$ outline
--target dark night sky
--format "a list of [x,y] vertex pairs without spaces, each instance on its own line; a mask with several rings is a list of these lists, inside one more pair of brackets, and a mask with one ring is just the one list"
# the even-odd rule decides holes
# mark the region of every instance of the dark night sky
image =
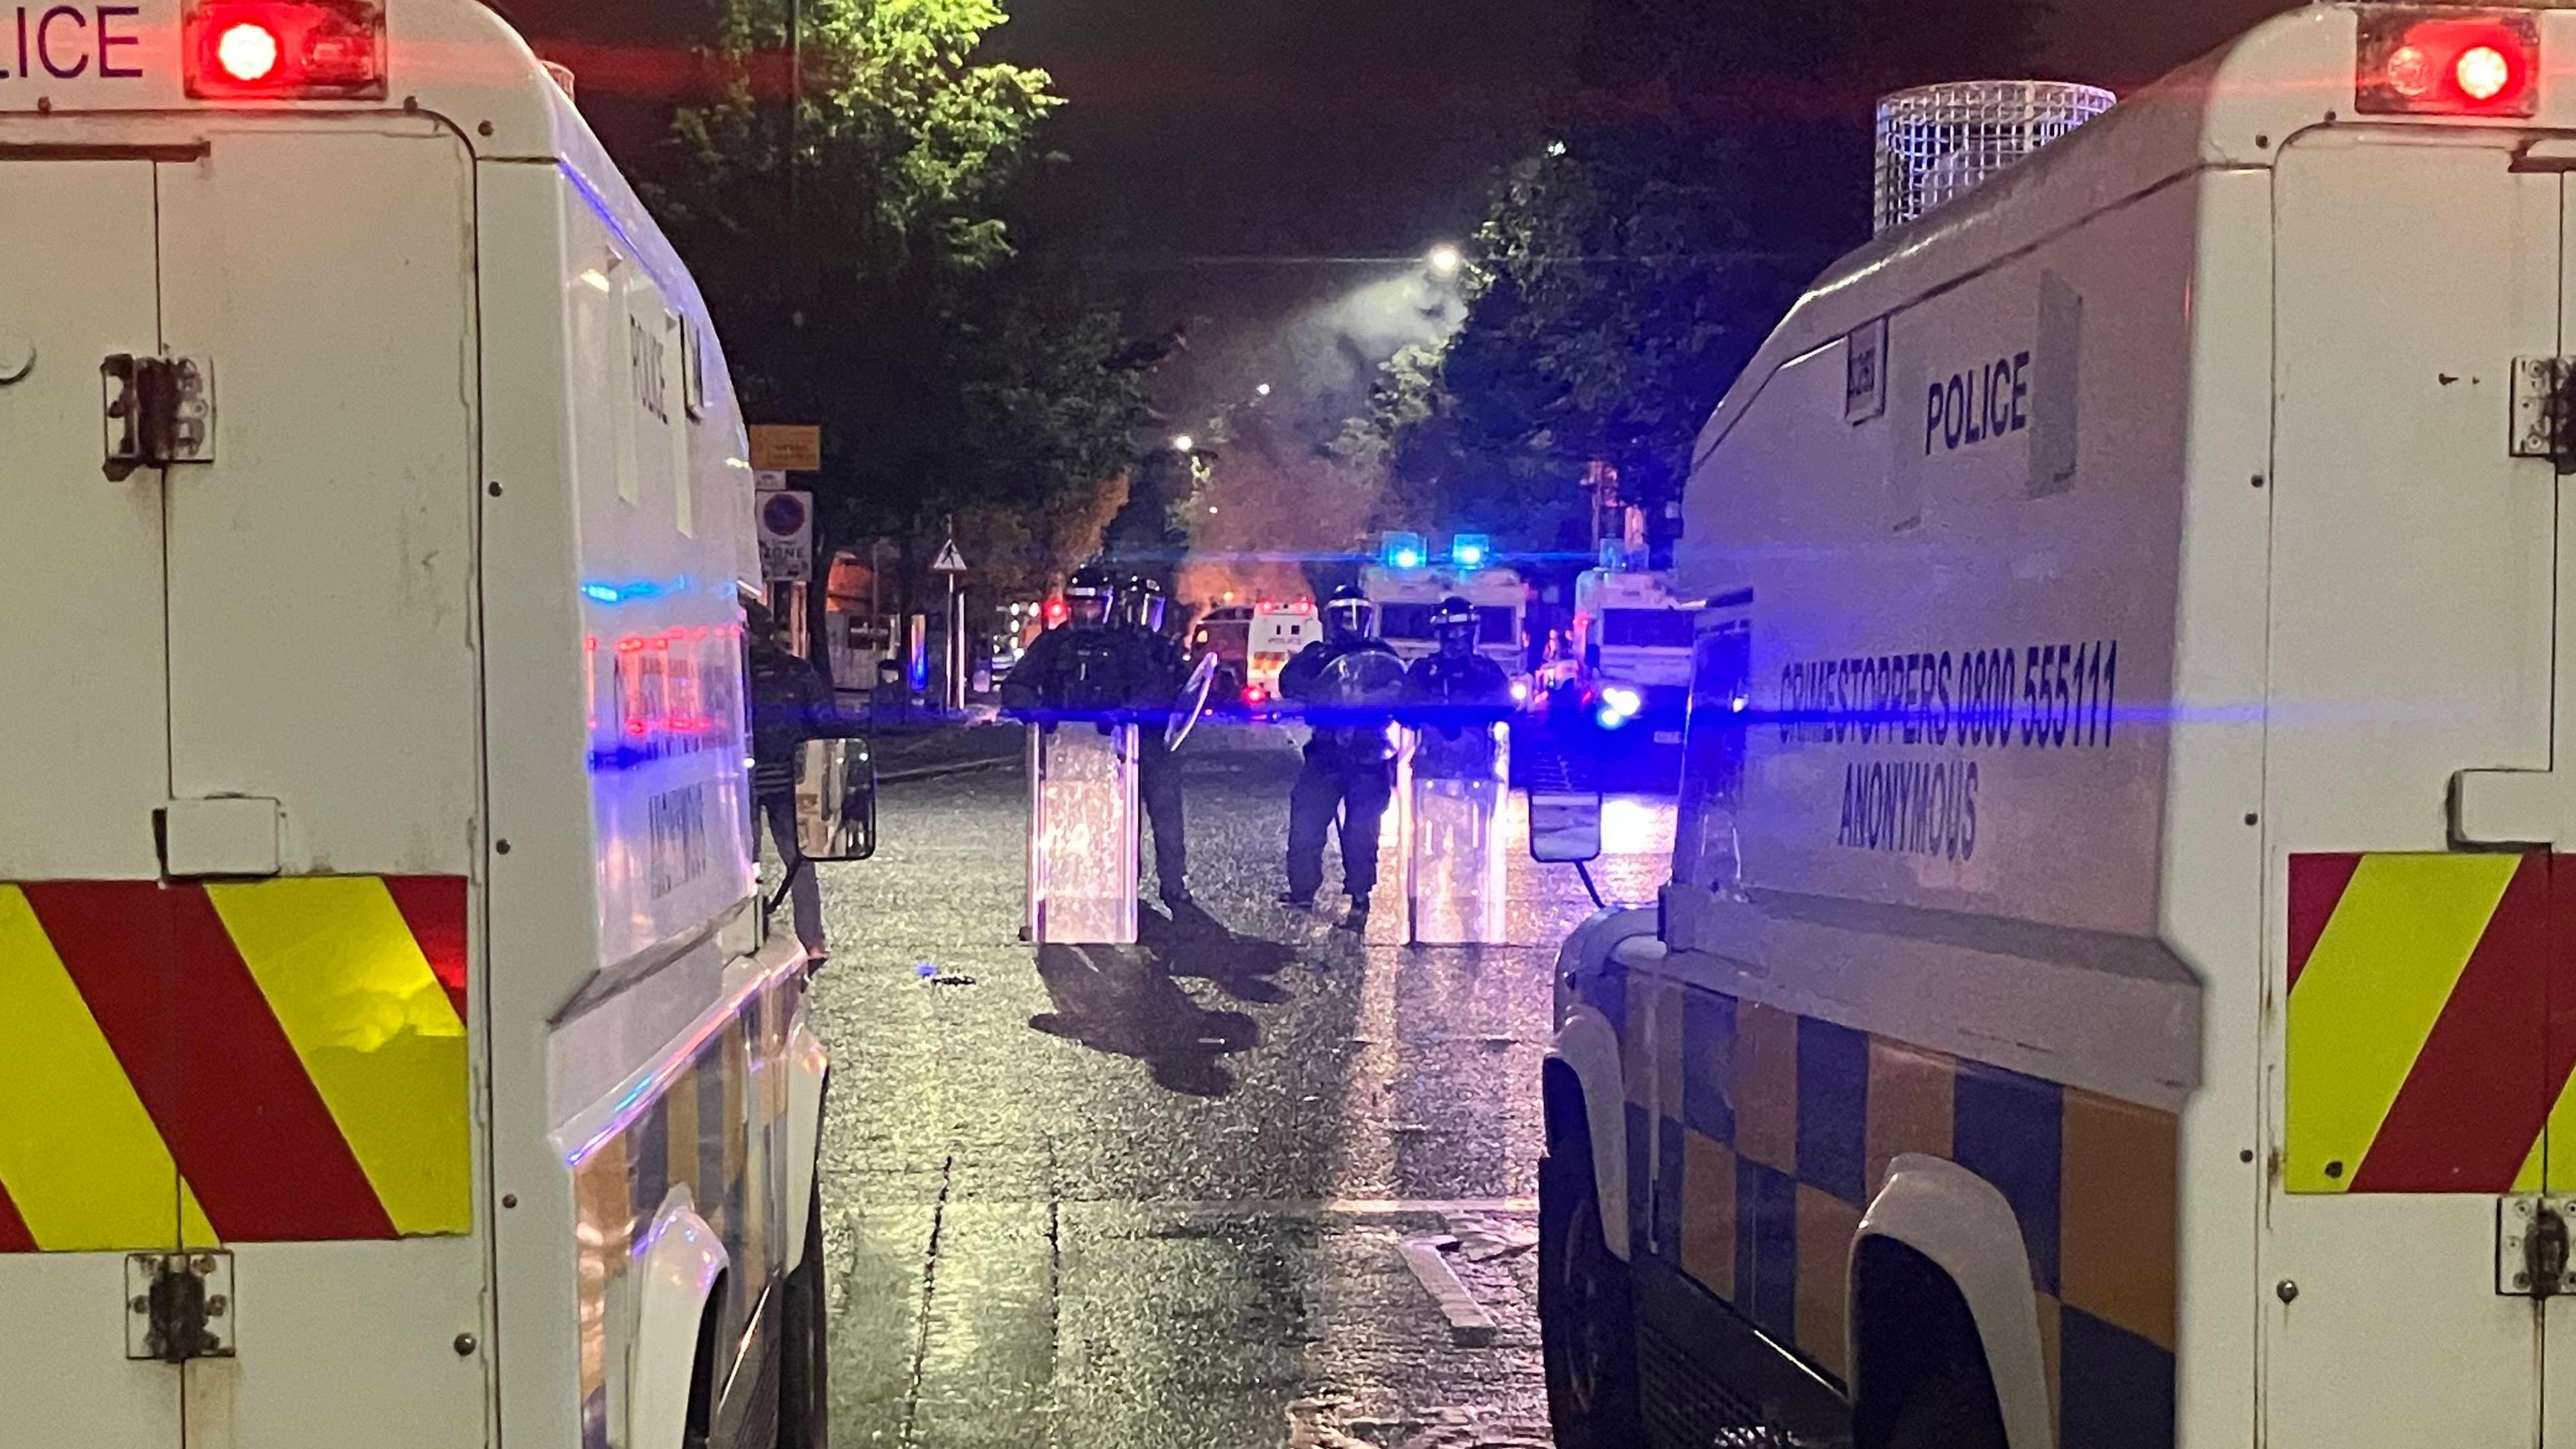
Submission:
[[[1168,372],[1164,390],[1176,424],[1293,362],[1275,355],[1278,319],[1329,312],[1443,238],[1460,238],[1480,218],[1494,169],[1542,140],[1550,97],[1567,92],[1587,0],[1006,0],[1013,17],[994,39],[999,57],[1049,69],[1066,101],[1053,140],[1074,159],[1050,209],[1080,223],[1087,244],[1118,259],[1141,331],[1193,322],[1192,352]],[[2043,71],[2118,85],[2153,76],[2295,0],[2059,0]],[[696,0],[501,0],[531,33],[629,40],[668,29],[668,17]]]
[[[1585,0],[1016,0],[996,48],[1005,58],[1050,69],[1068,102],[1056,138],[1076,163],[1067,191],[1122,263],[1141,327],[1193,322],[1193,352],[1167,376],[1165,394],[1177,424],[1287,362],[1262,356],[1273,318],[1326,305],[1441,239],[1462,236],[1481,217],[1493,170],[1542,139],[1549,97],[1569,89]],[[2129,84],[2182,62],[2291,0],[2059,0],[2044,70],[2073,78]]]
[[[1571,82],[1571,54],[1584,20],[1584,0],[1293,0],[1277,5],[1230,0],[1016,0],[996,48],[1009,59],[1050,69],[1070,102],[1057,133],[1084,173],[1085,190],[1140,254],[1404,254],[1461,229],[1479,215],[1489,171],[1537,134],[1548,93]],[[2291,0],[2060,0],[2045,68],[2073,78],[2130,82],[2180,63]]]

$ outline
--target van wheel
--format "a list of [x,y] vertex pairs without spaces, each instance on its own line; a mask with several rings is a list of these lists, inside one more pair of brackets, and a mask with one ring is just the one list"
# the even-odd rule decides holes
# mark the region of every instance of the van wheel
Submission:
[[1916,1380],[1891,1419],[1883,1449],[2008,1449],[1995,1390],[1982,1364],[1951,1366]]
[[818,1170],[809,1209],[805,1244],[800,1262],[781,1286],[781,1347],[778,1449],[828,1449],[828,1362],[820,1174]]
[[1561,1143],[1541,1162],[1539,1304],[1547,1393],[1557,1449],[1631,1449],[1646,1442],[1639,1392],[1633,1300],[1628,1268],[1608,1250],[1587,1142]]

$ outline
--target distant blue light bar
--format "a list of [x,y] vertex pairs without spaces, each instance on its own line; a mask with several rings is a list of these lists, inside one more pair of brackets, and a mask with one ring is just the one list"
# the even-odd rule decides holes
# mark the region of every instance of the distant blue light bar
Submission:
[[601,604],[612,605],[671,596],[684,596],[694,591],[694,581],[690,576],[684,575],[667,582],[651,580],[639,580],[623,583],[594,582],[581,584],[580,590],[584,597]]

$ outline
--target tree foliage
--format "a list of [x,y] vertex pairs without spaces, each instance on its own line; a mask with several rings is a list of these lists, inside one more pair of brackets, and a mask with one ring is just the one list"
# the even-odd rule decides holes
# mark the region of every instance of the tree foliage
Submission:
[[1367,419],[1345,439],[1344,453],[1389,466],[1396,493],[1416,517],[1476,517],[1522,546],[1588,545],[1578,481],[1596,458],[1617,467],[1629,497],[1653,503],[1679,496],[1697,430],[1809,276],[1867,233],[1871,99],[1886,89],[1931,80],[2019,69],[2045,0],[1840,0],[1785,7],[1760,0],[1597,0],[1579,58],[1588,90],[1570,100],[1560,137],[1506,171],[1470,252],[1468,320],[1444,346],[1401,355],[1385,372]]
[[1027,509],[1032,537],[1057,536],[1040,514],[1064,493],[1088,500],[1126,468],[1130,433],[1144,417],[1152,355],[1125,340],[1117,294],[1104,276],[1073,258],[1064,237],[1033,236],[1016,219],[1064,161],[1045,148],[1045,120],[1058,103],[1045,72],[979,59],[982,39],[1007,17],[997,0],[803,0],[795,54],[803,84],[789,130],[788,0],[724,0],[714,60],[725,84],[714,100],[680,109],[648,189],[710,299],[751,418],[823,425],[825,470],[816,478],[820,551],[866,535],[898,535],[917,556],[959,510]]
[[1377,401],[1377,428],[1400,492],[1425,516],[1477,518],[1523,547],[1565,544],[1564,523],[1580,512],[1574,485],[1594,458],[1616,463],[1640,497],[1668,497],[1678,486],[1691,440],[1717,397],[1775,321],[1810,258],[1767,251],[1743,212],[1742,145],[1650,131],[1603,129],[1578,136],[1512,168],[1474,245],[1468,321],[1444,349],[1410,351],[1392,366]]

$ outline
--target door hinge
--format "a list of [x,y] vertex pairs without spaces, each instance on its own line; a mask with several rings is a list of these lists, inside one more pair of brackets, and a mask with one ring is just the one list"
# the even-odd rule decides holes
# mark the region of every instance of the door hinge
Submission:
[[2496,1290],[2499,1294],[2543,1299],[2576,1292],[2576,1272],[2571,1272],[2569,1216],[2576,1215],[2576,1199],[2560,1197],[2518,1196],[2499,1199],[2497,1224]]
[[212,359],[208,357],[119,354],[106,357],[101,365],[106,476],[120,482],[137,469],[214,462],[216,417]]
[[176,1364],[199,1358],[229,1358],[235,1355],[233,1259],[229,1251],[132,1252],[125,1264],[127,1358]]
[[2554,462],[2562,474],[2576,472],[2576,359],[2549,357],[2517,357],[2513,363],[2511,456],[2525,458],[2545,458]]

